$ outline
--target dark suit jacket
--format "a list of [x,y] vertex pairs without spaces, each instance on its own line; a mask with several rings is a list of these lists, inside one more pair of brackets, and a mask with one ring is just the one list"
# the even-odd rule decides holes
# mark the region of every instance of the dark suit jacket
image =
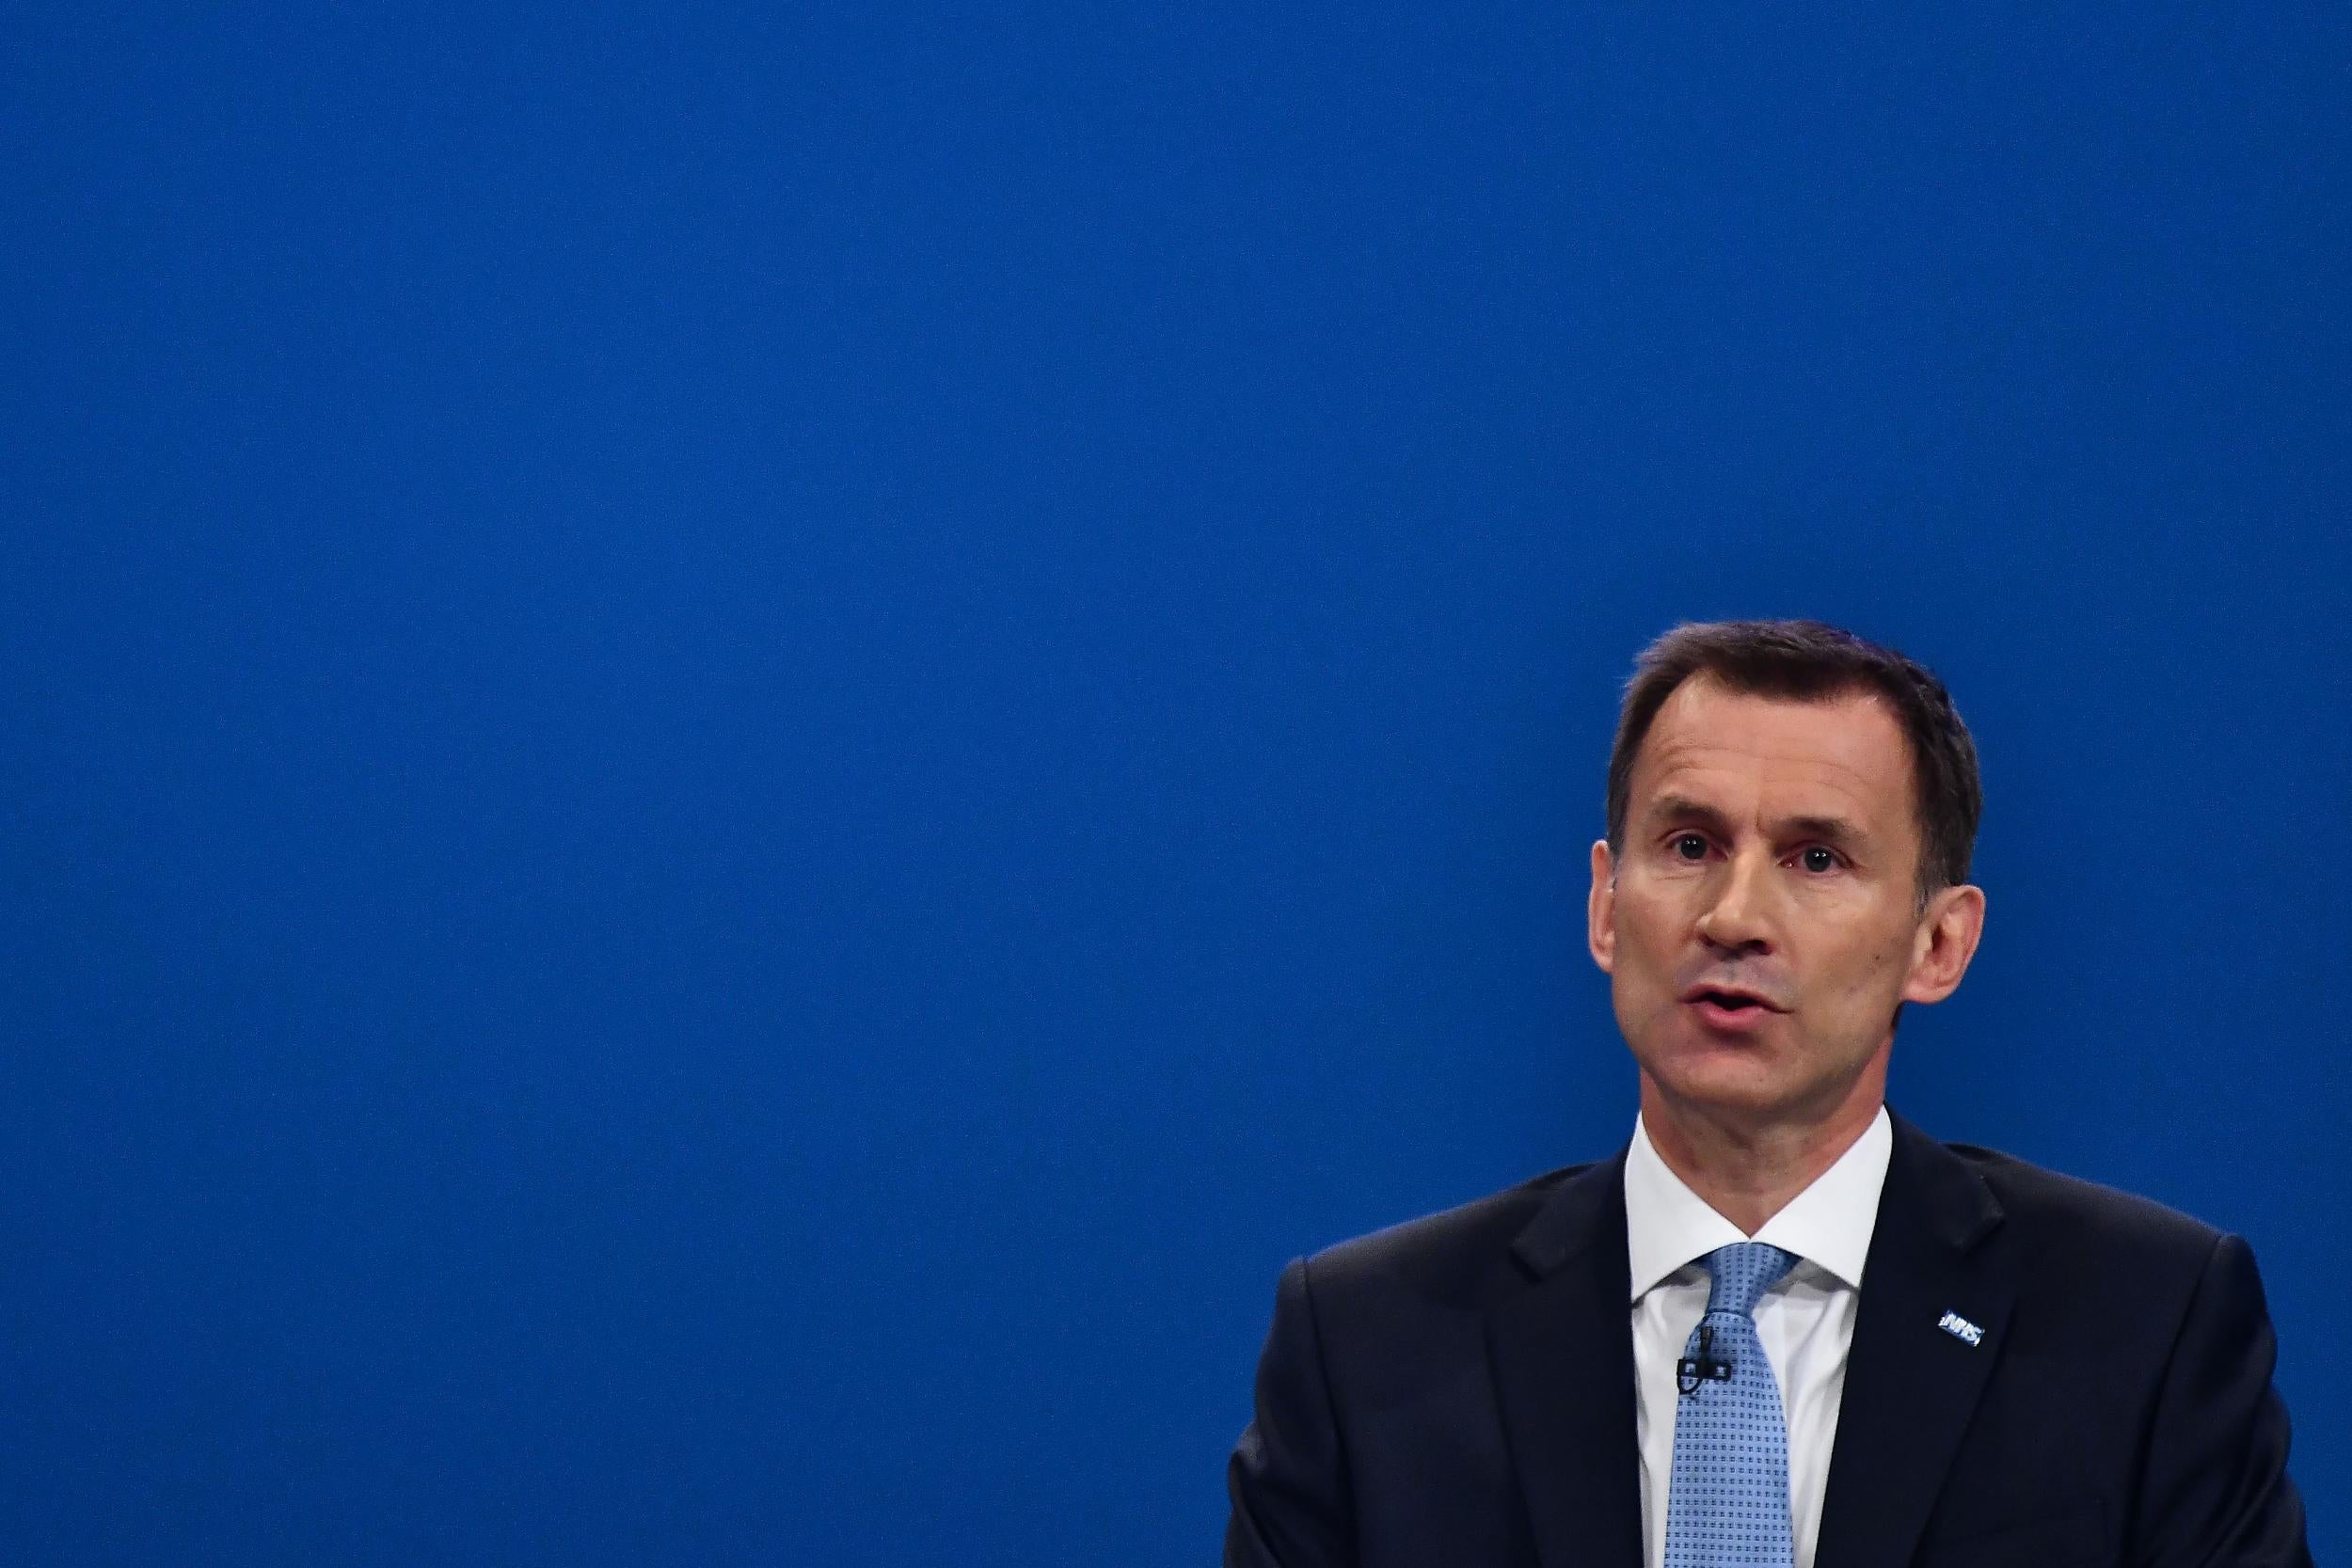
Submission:
[[[2271,1384],[2276,1347],[2254,1262],[2246,1243],[2158,1205],[1979,1148],[1939,1144],[1895,1117],[1893,1148],[1863,1284],[1824,1500],[1815,1568],[2310,1565],[2301,1504],[2285,1472],[2288,1419]],[[1486,1199],[1338,1245],[1284,1270],[1258,1374],[1255,1417],[1229,1464],[1228,1568],[1640,1568],[1643,1559],[1621,1151],[1614,1161],[1557,1171]],[[1938,1326],[1948,1311],[1983,1330],[1976,1346]]]

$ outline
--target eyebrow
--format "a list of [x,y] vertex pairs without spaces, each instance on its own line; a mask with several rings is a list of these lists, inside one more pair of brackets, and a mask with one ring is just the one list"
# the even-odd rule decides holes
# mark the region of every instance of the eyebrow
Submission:
[[1657,798],[1645,814],[1645,823],[1660,825],[1671,822],[1697,823],[1728,837],[1728,819],[1712,806],[1681,796],[1667,795]]
[[[1777,837],[1807,837],[1849,850],[1868,844],[1870,835],[1845,818],[1820,815],[1799,815],[1780,819],[1774,826]],[[1658,798],[1645,816],[1652,824],[1680,821],[1699,824],[1725,838],[1732,836],[1728,819],[1715,807],[1686,797],[1668,795]]]
[[1788,818],[1781,824],[1785,836],[1815,840],[1851,853],[1859,853],[1869,842],[1867,834],[1842,817],[1825,816],[1798,816]]

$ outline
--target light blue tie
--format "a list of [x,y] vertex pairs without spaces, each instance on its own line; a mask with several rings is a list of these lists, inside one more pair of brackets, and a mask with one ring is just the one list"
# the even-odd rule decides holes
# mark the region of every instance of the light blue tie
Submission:
[[1781,1395],[1751,1316],[1757,1299],[1798,1262],[1798,1256],[1770,1244],[1749,1242],[1721,1247],[1705,1258],[1712,1281],[1707,1311],[1686,1345],[1679,1372],[1664,1561],[1667,1568],[1793,1568],[1786,1428]]

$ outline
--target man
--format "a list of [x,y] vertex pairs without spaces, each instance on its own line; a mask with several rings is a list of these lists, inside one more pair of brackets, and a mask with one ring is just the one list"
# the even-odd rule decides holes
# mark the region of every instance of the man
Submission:
[[1980,801],[1974,743],[1937,679],[1900,655],[1813,621],[1684,625],[1644,652],[1626,694],[1609,771],[1606,837],[1593,846],[1588,942],[1640,1072],[1633,1140],[1610,1162],[1562,1169],[1472,1204],[1336,1246],[1284,1270],[1258,1375],[1255,1416],[1229,1465],[1228,1568],[1633,1568],[2310,1564],[2298,1496],[2286,1475],[2287,1418],[2270,1383],[2276,1350],[2255,1266],[2245,1243],[2164,1208],[1979,1148],[1934,1142],[1883,1107],[1888,1060],[1902,1004],[1940,1002],[1959,986],[1982,932],[1984,894],[1965,881]]

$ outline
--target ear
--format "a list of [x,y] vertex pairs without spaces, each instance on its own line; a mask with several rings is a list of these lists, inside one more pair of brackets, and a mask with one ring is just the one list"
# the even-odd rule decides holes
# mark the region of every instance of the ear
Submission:
[[1613,973],[1615,868],[1605,838],[1595,842],[1591,848],[1592,885],[1588,899],[1588,946],[1596,963],[1605,973]]
[[1942,1001],[1958,988],[1981,937],[1986,899],[1981,889],[1971,884],[1945,889],[1933,897],[1915,934],[1911,968],[1901,993],[1902,1000],[1931,1004]]

